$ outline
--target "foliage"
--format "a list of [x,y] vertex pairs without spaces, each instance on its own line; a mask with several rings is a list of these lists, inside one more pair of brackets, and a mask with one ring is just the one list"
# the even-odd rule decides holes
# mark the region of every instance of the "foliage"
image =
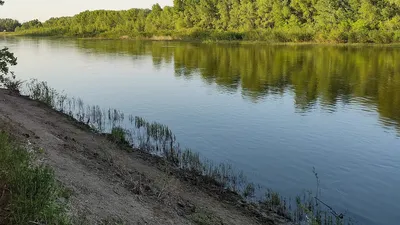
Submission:
[[253,183],[248,183],[250,184],[247,184],[243,192],[243,196],[246,198],[250,198],[254,197],[255,193],[255,188]]
[[62,194],[62,190],[56,181],[53,172],[49,167],[35,164],[32,146],[28,145],[25,147],[17,146],[4,132],[0,132],[0,190],[6,198],[6,202],[2,202],[4,198],[0,198],[0,212],[4,212],[2,207],[8,208],[8,212],[4,217],[0,219],[0,224],[4,218],[7,224],[16,224],[20,225],[35,224],[69,224],[68,219],[65,213],[65,205],[62,205],[58,200]]
[[5,19],[0,19],[0,32],[6,31],[9,32],[14,32],[16,28],[21,26],[21,24],[16,20],[7,18]]
[[19,29],[15,29],[15,31],[29,29],[39,28],[42,27],[42,23],[37,19],[33,19],[35,20],[28,21],[21,24],[18,28]]
[[55,89],[49,87],[46,82],[37,82],[36,80],[32,80],[31,82],[27,84],[27,88],[31,98],[38,101],[42,102],[52,107],[55,107],[55,99],[57,94]]
[[399,34],[400,6],[396,0],[344,0],[339,2],[331,0],[322,0],[318,1],[304,0],[283,1],[278,0],[175,0],[173,5],[162,8],[156,3],[151,9],[133,9],[118,11],[104,10],[86,11],[72,17],[51,18],[43,23],[37,20],[30,21],[22,24],[17,30],[20,34],[46,36],[103,37],[108,38],[131,37],[147,38],[163,36],[169,36],[180,39],[221,40],[261,40],[285,42],[327,41],[332,42],[359,42],[386,43],[399,41]]
[[111,130],[111,135],[110,133],[109,139],[117,144],[122,147],[131,147],[131,146],[129,142],[126,138],[127,131],[120,127],[113,127]]
[[[13,53],[9,52],[8,48],[4,46],[4,48],[0,50],[0,85],[5,83],[8,87],[15,88],[19,87],[20,83],[20,82],[15,80],[15,76],[13,72],[9,71],[9,67],[17,65],[17,59],[14,55]],[[4,5],[4,1],[0,1],[0,5]],[[18,91],[17,89],[13,89],[14,91]]]
[[22,86],[24,82],[20,80],[14,80],[16,79],[10,80],[12,79],[6,79],[5,83],[4,81],[4,86],[9,90],[12,92],[19,94],[20,93],[20,89]]
[[6,47],[4,47],[4,48],[0,50],[0,84],[3,84],[10,81],[15,79],[15,76],[13,72],[8,69],[10,68],[8,67],[17,65],[17,59],[14,55],[13,53],[9,52],[8,48]]

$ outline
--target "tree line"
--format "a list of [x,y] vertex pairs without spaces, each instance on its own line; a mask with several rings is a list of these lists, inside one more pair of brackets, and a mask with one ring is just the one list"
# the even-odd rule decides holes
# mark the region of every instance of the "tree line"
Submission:
[[21,26],[21,23],[17,20],[7,18],[5,19],[0,19],[0,32],[7,31],[7,32],[11,32],[15,31],[16,28]]
[[290,41],[299,42],[309,41],[390,43],[400,41],[400,0],[243,0],[174,0],[173,6],[167,6],[163,8],[158,4],[153,5],[151,9],[134,9],[118,11],[104,10],[86,11],[72,17],[52,18],[42,23],[38,20],[28,21],[15,29],[22,34],[50,36],[105,37],[117,38],[122,37],[141,37],[170,36],[178,38],[209,40],[253,40],[286,42]]

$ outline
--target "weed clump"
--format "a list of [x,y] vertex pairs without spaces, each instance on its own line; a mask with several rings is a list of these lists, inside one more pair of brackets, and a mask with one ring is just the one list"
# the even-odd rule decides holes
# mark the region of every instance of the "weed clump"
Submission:
[[127,133],[123,128],[119,127],[115,127],[111,129],[111,134],[108,135],[108,139],[113,142],[122,147],[126,147],[130,148],[132,147],[130,143],[126,138],[126,133]]
[[60,224],[58,225],[70,224],[66,213],[66,206],[58,200],[65,195],[62,189],[55,179],[53,171],[47,166],[34,164],[34,154],[30,151],[29,147],[23,147],[19,146],[12,141],[5,132],[0,132],[0,193],[2,193],[0,200],[0,224],[14,224],[18,225],[33,224]]

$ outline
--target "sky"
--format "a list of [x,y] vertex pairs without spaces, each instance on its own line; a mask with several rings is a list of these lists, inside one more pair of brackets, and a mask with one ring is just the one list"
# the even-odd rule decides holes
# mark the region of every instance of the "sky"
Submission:
[[0,7],[0,18],[9,18],[16,19],[22,22],[28,21],[33,19],[37,19],[44,21],[52,17],[71,16],[83,11],[87,10],[104,9],[117,10],[135,8],[151,8],[152,4],[159,3],[162,7],[168,5],[172,5],[173,0],[5,0],[5,4]]

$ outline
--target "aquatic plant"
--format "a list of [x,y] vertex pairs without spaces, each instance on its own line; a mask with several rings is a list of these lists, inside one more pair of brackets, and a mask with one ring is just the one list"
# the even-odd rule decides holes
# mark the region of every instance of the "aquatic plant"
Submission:
[[[52,108],[73,118],[79,122],[85,124],[98,133],[106,133],[110,140],[120,145],[127,146],[151,154],[164,158],[164,160],[186,174],[198,176],[203,178],[203,182],[209,182],[219,187],[219,192],[234,192],[240,194],[246,200],[250,202],[257,203],[258,210],[268,212],[272,211],[289,219],[298,224],[302,223],[322,225],[344,224],[345,219],[343,215],[337,213],[331,208],[319,199],[319,179],[318,174],[314,171],[317,182],[317,195],[313,196],[311,192],[302,198],[296,197],[296,205],[292,207],[292,201],[282,197],[278,193],[249,181],[242,171],[235,169],[232,165],[224,163],[216,163],[208,159],[204,158],[198,153],[190,149],[181,147],[175,136],[168,126],[157,122],[148,122],[144,118],[131,115],[128,115],[127,121],[124,113],[116,109],[102,109],[98,106],[85,105],[83,101],[79,98],[69,98],[65,94],[61,94],[54,89],[49,87],[46,82],[40,82],[36,80],[31,80],[26,86],[24,93],[28,95],[31,99],[41,102]],[[264,191],[264,196],[258,197]],[[323,210],[324,207],[329,210]]]

